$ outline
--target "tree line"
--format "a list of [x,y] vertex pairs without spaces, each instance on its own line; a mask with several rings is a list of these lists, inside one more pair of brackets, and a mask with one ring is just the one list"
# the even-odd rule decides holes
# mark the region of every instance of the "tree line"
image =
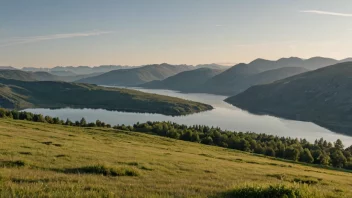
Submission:
[[[113,126],[114,129],[152,134],[165,137],[204,144],[217,146],[249,152],[279,158],[302,162],[352,170],[352,146],[345,148],[340,138],[335,143],[328,142],[322,138],[311,143],[304,139],[285,137],[281,137],[272,135],[249,132],[237,132],[222,130],[217,127],[211,127],[200,125],[188,126],[170,122],[148,122],[144,123],[137,123],[132,126],[119,125]],[[104,127],[111,128],[112,126],[101,121],[92,122],[88,123],[83,117],[80,121],[73,122],[68,119],[65,121],[56,117],[44,116],[40,114],[35,114],[28,112],[24,112],[12,111],[4,109],[0,109],[0,118],[8,117],[17,120],[24,120],[54,124],[83,127]]]

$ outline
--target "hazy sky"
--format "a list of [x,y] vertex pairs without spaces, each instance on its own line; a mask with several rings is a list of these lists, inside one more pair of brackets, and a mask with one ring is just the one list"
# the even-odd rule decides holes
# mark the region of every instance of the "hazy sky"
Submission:
[[269,59],[276,59],[281,57],[296,56],[304,58],[315,56],[323,56],[341,59],[352,55],[352,0],[209,0],[0,0],[0,65],[47,67],[62,65],[90,65],[113,64],[136,65],[167,62],[172,64],[227,63],[247,62],[259,57]]

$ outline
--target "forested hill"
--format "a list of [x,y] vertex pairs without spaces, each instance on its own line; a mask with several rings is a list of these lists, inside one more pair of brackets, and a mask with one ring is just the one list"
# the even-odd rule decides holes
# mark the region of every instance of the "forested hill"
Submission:
[[208,80],[208,81],[193,91],[199,92],[232,96],[241,92],[254,85],[270,83],[282,79],[310,70],[314,70],[320,68],[334,64],[347,61],[347,59],[341,61],[329,58],[319,57],[314,57],[307,59],[303,59],[295,57],[291,57],[287,58],[283,58],[276,60],[267,60],[259,58],[247,64],[241,63],[234,66]]
[[346,62],[308,72],[265,85],[260,85],[252,87],[244,92],[225,100],[234,105],[252,112],[276,115],[282,117],[313,122],[337,132],[352,135],[352,119],[351,115],[352,109],[352,62]]
[[99,75],[102,73],[96,73],[85,75],[80,75],[64,76],[56,75],[52,73],[49,73],[45,71],[36,71],[34,72],[21,70],[11,69],[0,69],[0,77],[3,78],[18,80],[25,81],[61,81],[70,82],[78,80],[84,78]]
[[61,82],[55,82],[45,81],[41,82],[37,81],[22,81],[0,78],[0,107],[15,109],[20,109],[33,107],[52,108],[62,108],[66,107],[79,108],[100,108],[110,110],[115,110],[133,112],[158,113],[168,115],[184,115],[209,110],[213,108],[209,105],[203,104],[172,97],[150,94],[132,90],[113,88],[105,88],[93,85]]
[[295,75],[308,71],[307,69],[300,67],[286,67],[264,71],[261,71],[262,69],[251,67],[245,64],[239,64],[215,76],[193,90],[195,92],[201,92],[214,94],[225,95],[232,96],[230,95],[235,95],[245,90],[254,85],[263,84],[269,83]]
[[33,73],[29,72],[21,71],[22,70],[7,69],[4,69],[0,70],[0,77],[3,78],[19,80],[26,81],[33,81],[37,80],[35,75]]
[[104,85],[130,86],[135,86],[139,85],[156,80],[162,80],[169,77],[177,74],[181,72],[191,70],[195,68],[193,66],[181,65],[177,65],[161,64],[159,65],[149,65],[137,68],[118,70],[111,71],[98,76],[87,78],[82,79],[76,82],[81,82],[86,83]]
[[160,81],[153,81],[142,85],[140,86],[146,88],[159,89],[167,89],[188,92],[192,92],[192,90],[201,85],[211,78],[218,74],[222,72],[224,70],[205,68],[199,68],[201,69],[197,69],[189,71],[185,71]]

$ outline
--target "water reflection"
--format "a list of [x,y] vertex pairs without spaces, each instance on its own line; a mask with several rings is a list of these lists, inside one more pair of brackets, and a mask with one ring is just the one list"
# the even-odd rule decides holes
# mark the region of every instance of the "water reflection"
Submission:
[[156,121],[172,121],[180,124],[193,125],[200,125],[217,126],[223,129],[234,131],[250,131],[260,133],[264,133],[282,136],[291,137],[305,138],[310,141],[313,141],[322,137],[329,141],[335,141],[339,138],[343,141],[345,145],[352,145],[352,137],[337,134],[326,129],[309,122],[305,122],[288,120],[266,115],[254,115],[233,106],[223,101],[227,96],[222,96],[207,94],[192,94],[180,93],[168,90],[149,90],[134,88],[146,92],[172,96],[205,103],[212,105],[214,109],[210,111],[200,113],[186,116],[175,117],[156,114],[136,113],[132,113],[113,111],[108,111],[101,109],[70,109],[70,108],[50,110],[51,109],[29,109],[25,110],[35,113],[40,113],[46,115],[58,117],[62,119],[69,119],[74,121],[79,120],[84,116],[88,122],[96,121],[97,119],[113,125],[120,124],[130,125],[137,122]]

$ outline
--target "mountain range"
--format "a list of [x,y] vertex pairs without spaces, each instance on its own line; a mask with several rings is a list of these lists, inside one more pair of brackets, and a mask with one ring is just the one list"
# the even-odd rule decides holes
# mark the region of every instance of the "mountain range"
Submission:
[[262,114],[269,114],[286,118],[313,122],[334,131],[352,135],[352,85],[352,62],[346,62],[333,65],[280,80],[270,84],[254,86],[235,96],[226,99],[226,101],[236,106],[247,110],[251,112]]
[[177,74],[184,71],[188,71],[194,69],[194,66],[182,65],[172,65],[164,63],[165,64],[159,64],[149,65],[141,67],[129,69],[117,70],[112,71],[93,77],[86,78],[76,81],[79,82],[95,84],[104,85],[127,86],[137,86],[149,82],[156,80],[162,80],[169,77]]
[[127,69],[132,67],[130,66],[110,65],[103,65],[99,66],[95,66],[93,67],[85,66],[80,66],[76,67],[72,66],[57,66],[53,68],[45,68],[25,67],[21,70],[33,72],[42,71],[43,71],[51,73],[62,76],[84,75],[96,73],[103,73],[115,70],[122,69]]
[[274,61],[262,59],[257,59],[247,64],[242,63],[234,66],[220,74],[215,76],[196,89],[192,90],[195,92],[200,92],[216,94],[229,96],[238,94],[245,90],[254,85],[260,84],[264,84],[269,83],[308,71],[309,70],[313,70],[341,62],[335,59],[319,57],[315,57],[308,59],[303,59],[295,57],[291,57],[289,58],[282,58],[278,60]]
[[208,80],[215,76],[223,71],[224,70],[215,69],[211,69],[207,67],[197,69],[193,70],[187,71],[182,72],[170,77],[163,80],[157,80],[153,81],[140,85],[140,87],[154,89],[167,89],[180,91],[187,92],[191,91],[204,83]]
[[20,80],[23,81],[58,81],[71,82],[84,78],[91,77],[96,75],[100,75],[102,73],[96,73],[84,75],[66,76],[62,76],[54,75],[54,74],[42,71],[33,72],[29,72],[20,70],[6,69],[0,69],[0,77],[10,79]]
[[[284,58],[274,60],[257,59],[247,64],[243,63],[238,64],[232,67],[227,67],[215,64],[206,64],[194,66],[188,65],[171,65],[166,63],[134,67],[127,69],[119,69],[100,74],[97,74],[91,77],[80,78],[75,82],[80,82],[93,84],[119,86],[126,86],[162,89],[171,89],[180,91],[200,93],[207,93],[231,96],[242,92],[254,85],[269,83],[305,72],[341,62],[347,61],[350,59],[338,60],[321,57],[315,57],[307,59],[303,59],[294,57]],[[197,69],[207,68],[211,70],[199,70]]]

